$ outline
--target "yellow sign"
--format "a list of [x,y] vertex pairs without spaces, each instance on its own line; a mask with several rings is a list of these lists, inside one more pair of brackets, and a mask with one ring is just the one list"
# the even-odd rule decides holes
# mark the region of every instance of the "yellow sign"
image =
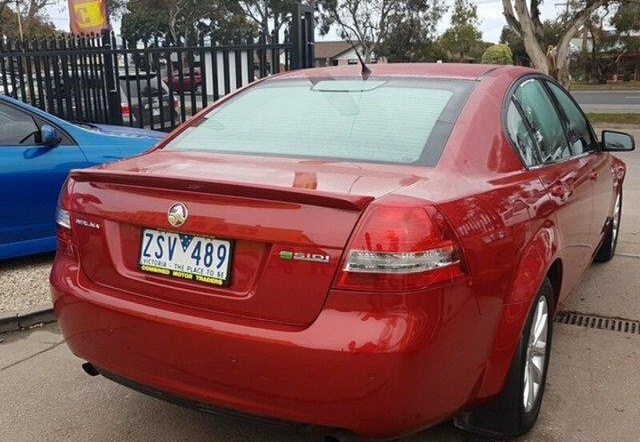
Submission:
[[70,22],[72,34],[80,34],[99,33],[104,29],[108,28],[105,0],[69,0]]
[[74,5],[74,11],[78,18],[77,23],[80,28],[88,28],[103,25],[105,22],[103,14],[101,1],[98,0]]

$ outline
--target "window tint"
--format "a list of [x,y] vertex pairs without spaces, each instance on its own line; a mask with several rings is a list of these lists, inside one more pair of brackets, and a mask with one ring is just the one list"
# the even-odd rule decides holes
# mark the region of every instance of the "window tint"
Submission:
[[35,138],[32,134],[39,129],[38,128],[31,117],[26,113],[4,104],[0,103],[0,145],[19,145],[22,140],[24,140],[23,145],[35,145]]
[[[441,148],[461,106],[460,96],[467,96],[469,89],[467,82],[446,82],[434,80],[394,79],[366,80],[345,78],[317,80],[276,80],[250,89],[214,110],[168,145],[167,149],[202,150],[267,155],[276,155],[407,164],[416,163]],[[431,157],[437,161],[439,154]]]
[[594,149],[595,145],[589,125],[587,121],[580,110],[566,92],[552,82],[547,82],[550,89],[557,100],[568,120],[570,132],[570,137],[574,154],[580,154]]
[[533,132],[533,136],[539,148],[542,163],[547,163],[570,157],[572,155],[561,120],[552,102],[543,85],[538,80],[532,79],[524,82],[517,89],[514,95],[524,111],[524,116],[531,127]]
[[522,116],[513,101],[511,101],[507,112],[507,127],[508,133],[520,156],[526,166],[530,167],[539,163],[539,156],[536,144],[532,137]]

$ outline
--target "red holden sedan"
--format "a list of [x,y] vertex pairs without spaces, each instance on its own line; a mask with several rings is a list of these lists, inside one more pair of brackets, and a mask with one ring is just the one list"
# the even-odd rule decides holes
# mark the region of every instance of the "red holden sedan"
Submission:
[[604,262],[614,255],[620,222],[625,164],[609,152],[634,149],[633,139],[626,134],[604,131],[600,141],[574,99],[552,79],[528,68],[475,65],[413,64],[373,66],[371,75],[362,77],[357,66],[291,72],[258,81],[217,102],[181,127],[154,150],[134,158],[91,169],[72,172],[61,194],[57,218],[59,246],[50,281],[55,310],[68,344],[90,374],[100,374],[134,388],[204,410],[225,410],[346,430],[368,437],[387,438],[409,434],[451,418],[461,428],[496,437],[513,437],[529,431],[538,416],[544,391],[552,334],[552,320],[593,260]]

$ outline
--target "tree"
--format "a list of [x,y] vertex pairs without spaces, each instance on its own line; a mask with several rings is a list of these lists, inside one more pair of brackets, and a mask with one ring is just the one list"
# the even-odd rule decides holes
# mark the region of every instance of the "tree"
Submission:
[[513,55],[511,50],[508,45],[504,44],[497,44],[490,47],[486,50],[482,56],[482,63],[490,64],[509,65],[513,64]]
[[251,28],[239,9],[233,9],[233,4],[237,5],[237,2],[218,0],[130,0],[122,17],[121,31],[123,36],[130,41],[141,39],[146,40],[156,37],[175,45],[189,45],[206,33],[217,39],[224,40],[245,37]]
[[440,38],[440,45],[448,51],[455,60],[462,61],[469,58],[479,58],[483,50],[482,35],[479,29],[480,22],[477,15],[477,6],[469,0],[455,0],[452,13],[450,26],[443,34]]
[[516,33],[507,25],[505,25],[502,30],[499,43],[508,45],[512,52],[513,56],[513,64],[520,65],[529,66],[530,62],[521,37]]
[[[400,31],[405,33],[398,38],[412,42],[411,45],[401,57],[410,56],[415,49],[417,40],[424,39],[425,32],[430,33],[444,10],[440,0],[319,0],[313,4],[318,8],[322,33],[327,33],[332,25],[337,25],[339,35],[344,39],[349,39],[360,45],[365,61],[369,61],[384,41],[395,38],[394,31]],[[398,48],[397,41],[387,46],[387,52],[392,45]]]
[[[582,31],[583,44],[582,50],[578,58],[578,69],[572,69],[583,76],[585,80],[595,80],[604,84],[610,74],[624,72],[628,66],[625,57],[626,53],[634,53],[640,51],[640,43],[636,35],[640,29],[640,23],[637,18],[640,13],[640,4],[626,3],[617,5],[605,5],[593,14],[586,23]],[[635,64],[631,67],[635,72]],[[606,29],[611,26],[613,30]]]
[[[278,35],[283,25],[288,22],[291,13],[300,1],[297,0],[241,0],[234,3],[241,8],[247,18],[257,25],[261,33],[267,42],[271,41],[274,35]],[[315,4],[314,0],[311,4]]]
[[[52,2],[49,0],[21,0],[17,2],[19,8],[22,25],[23,35],[26,37],[49,37],[56,34],[55,26],[51,23],[47,16],[44,12],[44,8]],[[14,8],[17,3],[13,0],[0,0],[0,35],[15,39],[19,39],[19,30],[17,13]]]
[[510,28],[521,37],[528,55],[533,65],[538,69],[553,76],[563,85],[568,86],[570,81],[570,42],[587,23],[594,12],[604,5],[616,5],[634,3],[638,3],[638,0],[629,1],[593,0],[578,1],[574,0],[569,1],[567,12],[564,17],[555,21],[559,28],[559,41],[555,47],[545,47],[545,41],[544,28],[540,18],[539,6],[543,0],[502,0],[504,15]]
[[430,19],[411,18],[406,20],[400,20],[392,25],[393,31],[380,45],[377,50],[377,56],[386,58],[390,62],[417,62],[432,61],[436,59],[441,58],[435,41],[433,28],[434,22]]
[[[499,42],[502,44],[507,44],[512,51],[514,64],[529,66],[530,62],[529,57],[525,48],[523,39],[520,35],[511,29],[509,25],[505,25],[502,30]],[[555,47],[558,43],[560,39],[564,19],[562,16],[554,20],[546,20],[542,23],[543,47]]]

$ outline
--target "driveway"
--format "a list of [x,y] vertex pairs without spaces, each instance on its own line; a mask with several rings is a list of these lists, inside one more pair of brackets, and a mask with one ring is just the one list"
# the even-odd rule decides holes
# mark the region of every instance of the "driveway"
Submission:
[[[252,441],[321,441],[320,433],[302,431],[299,427],[275,427],[253,422],[237,421],[185,409],[139,394],[100,377],[90,378],[80,368],[81,361],[69,353],[55,323],[31,330],[0,336],[0,406],[1,440],[7,442],[31,440],[148,441]],[[640,286],[640,151],[623,155],[629,166],[620,241],[617,255],[610,263],[593,265],[574,294],[568,310],[604,319],[626,319],[629,331],[602,330],[557,322],[547,389],[539,422],[530,434],[519,440],[530,442],[637,442],[640,438],[640,404],[638,400],[640,389],[640,296],[637,291]],[[404,440],[407,442],[467,442],[483,440],[458,430],[448,422]],[[633,133],[640,140],[640,129]]]

